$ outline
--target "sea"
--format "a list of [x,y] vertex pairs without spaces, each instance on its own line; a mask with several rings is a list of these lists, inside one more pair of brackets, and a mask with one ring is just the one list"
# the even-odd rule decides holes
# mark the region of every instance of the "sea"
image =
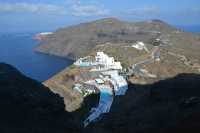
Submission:
[[[59,72],[73,63],[73,61],[69,59],[39,53],[34,51],[34,48],[40,43],[32,37],[37,33],[0,33],[0,62],[1,62],[13,65],[15,67],[21,72],[27,76],[40,82],[42,82],[50,78],[54,75]],[[200,33],[200,26],[175,26],[185,31],[192,32]]]
[[199,33],[200,35],[200,25],[191,25],[187,26],[179,25],[174,26],[184,31],[188,32]]
[[34,51],[34,49],[39,43],[40,42],[32,38],[37,33],[0,33],[0,62],[10,64],[12,65],[25,75],[40,82],[42,82],[48,79],[57,73],[73,63],[73,61],[69,59],[65,58],[57,57],[39,53]]

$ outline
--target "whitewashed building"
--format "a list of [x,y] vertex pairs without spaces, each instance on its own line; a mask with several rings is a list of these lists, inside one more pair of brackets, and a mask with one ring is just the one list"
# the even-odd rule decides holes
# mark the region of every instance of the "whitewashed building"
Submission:
[[102,72],[102,73],[104,76],[109,75],[110,77],[109,81],[111,82],[114,88],[115,95],[125,95],[125,94],[128,89],[128,84],[126,80],[123,76],[119,75],[118,71],[114,70],[115,71],[110,71]]
[[120,62],[115,62],[114,57],[110,57],[106,54],[103,52],[97,52],[96,56],[95,57],[95,61],[83,61],[89,57],[89,56],[82,58],[78,59],[75,63],[74,61],[74,65],[82,67],[90,67],[94,66],[92,67],[96,66],[96,68],[95,69],[91,69],[95,71],[96,70],[107,70],[111,69],[118,70],[122,70],[122,66]]
[[48,35],[52,35],[54,33],[52,32],[42,32],[37,35],[45,35],[43,36]]
[[131,46],[135,48],[138,50],[145,50],[146,52],[150,52],[149,51],[144,43],[140,41],[137,42]]
[[114,57],[110,57],[106,54],[103,52],[97,52],[97,54],[95,58],[97,64],[100,65],[104,66],[105,69],[109,69],[122,70],[122,67],[120,62],[115,62]]

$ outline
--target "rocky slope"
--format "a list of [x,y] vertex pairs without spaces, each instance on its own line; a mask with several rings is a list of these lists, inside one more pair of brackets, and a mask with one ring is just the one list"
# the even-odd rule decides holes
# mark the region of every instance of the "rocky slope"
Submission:
[[199,57],[200,43],[200,38],[198,34],[194,34],[181,31],[170,25],[164,22],[159,20],[155,20],[140,22],[127,22],[123,21],[113,18],[107,18],[95,21],[81,24],[57,30],[54,34],[48,36],[45,41],[40,44],[36,49],[36,51],[65,57],[69,57],[73,58],[78,57],[82,57],[87,55],[98,45],[104,44],[108,42],[111,43],[121,43],[125,45],[132,44],[137,41],[141,41],[145,42],[151,46],[152,46],[153,40],[158,37],[161,37],[163,41],[167,42],[167,43],[172,45],[171,50],[178,53],[193,57]]
[[[177,74],[184,73],[200,73],[200,35],[182,31],[164,22],[159,20],[155,20],[140,22],[127,22],[123,21],[113,18],[106,18],[99,20],[95,21],[81,24],[57,30],[55,33],[47,37],[45,41],[40,44],[36,49],[36,51],[65,57],[70,57],[74,59],[78,57],[83,57],[89,55],[94,55],[96,51],[103,51],[118,60],[122,62],[123,66],[127,68],[132,66],[132,65],[148,58],[152,55],[144,51],[140,51],[130,46],[138,41],[143,41],[146,45],[150,52],[154,49],[156,39],[158,38],[162,41],[161,58],[161,62],[148,65],[144,66],[149,71],[153,72],[160,76],[159,79],[164,78],[176,76]],[[154,68],[159,68],[155,70]]]
[[198,89],[200,85],[200,76],[193,74],[182,74],[172,78],[168,79],[151,84],[145,85],[134,84],[130,84],[129,89],[125,96],[116,98],[109,114],[105,115],[100,121],[91,125],[85,129],[85,133],[89,132],[104,133],[109,133],[113,132],[118,133],[153,133],[166,133],[170,132],[175,133],[186,133],[190,132],[192,133],[196,133],[200,131],[200,90]]
[[80,131],[76,124],[75,119],[72,114],[65,111],[65,107],[62,98],[57,95],[53,93],[46,87],[42,85],[42,84],[23,75],[17,70],[11,66],[6,64],[0,63],[0,107],[1,105],[0,114],[0,132],[3,133],[28,133],[26,132],[33,133],[56,133],[76,132]]
[[99,44],[103,44],[107,42],[118,43],[123,43],[127,42],[132,43],[138,40],[144,41],[147,42],[152,40],[152,39],[157,37],[158,32],[168,33],[169,32],[175,32],[175,28],[174,28],[163,22],[158,20],[152,20],[152,21],[132,23],[126,22],[113,18],[106,18],[104,19],[103,19],[87,23],[83,23],[78,25],[65,28],[57,30],[53,35],[49,36],[46,40],[46,42],[44,42],[36,48],[36,51],[61,56],[68,57],[72,57],[72,58],[85,56],[90,53],[95,46]]
[[[109,55],[115,57],[115,59],[120,61],[125,68],[129,69],[132,65],[152,57],[151,53],[154,49],[156,39],[159,38],[162,43],[160,54],[161,61],[143,65],[140,67],[157,76],[154,78],[146,78],[135,75],[129,78],[129,81],[136,84],[145,84],[154,83],[161,80],[174,77],[179,74],[184,73],[200,73],[200,36],[196,34],[181,31],[160,20],[155,20],[140,22],[126,22],[113,18],[108,18],[100,20],[60,29],[53,34],[47,37],[45,41],[36,48],[37,51],[60,56],[73,58],[78,57],[83,57],[89,55],[94,55],[98,51],[103,51]],[[71,89],[76,80],[77,75],[85,75],[78,68],[71,67],[64,70],[43,83],[47,86],[54,92],[59,94],[64,97],[67,111],[70,111],[79,108],[83,100],[78,94]],[[140,51],[130,46],[137,41],[143,41],[150,52],[148,54],[145,50]]]
[[[0,107],[1,105],[0,114],[0,133],[28,133],[26,132],[34,133],[68,133],[66,132],[75,133],[110,133],[114,132],[119,133],[147,133],[165,133],[169,132],[176,133],[198,133],[200,130],[200,93],[199,89],[200,85],[200,75],[194,74],[182,74],[172,78],[164,80],[151,84],[143,85],[129,83],[129,89],[125,96],[121,97],[116,97],[110,113],[106,114],[98,121],[90,125],[86,128],[81,128],[81,123],[83,119],[82,114],[86,111],[88,111],[87,106],[83,106],[79,109],[70,113],[65,111],[64,103],[62,98],[54,94],[41,84],[33,80],[22,75],[21,73],[11,66],[6,64],[0,63]],[[94,101],[90,98],[85,98],[85,104]],[[91,106],[95,105],[88,105]]]

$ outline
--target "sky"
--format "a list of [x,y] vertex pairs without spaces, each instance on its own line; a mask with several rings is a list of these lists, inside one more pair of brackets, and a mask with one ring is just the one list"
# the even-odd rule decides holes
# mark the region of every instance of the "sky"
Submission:
[[43,31],[53,31],[58,28],[67,26],[98,19],[108,17],[115,17],[123,20],[132,21],[140,21],[154,19],[160,19],[170,24],[177,25],[191,26],[192,25],[200,25],[200,0],[0,0],[0,32],[27,32],[34,31],[32,32]]

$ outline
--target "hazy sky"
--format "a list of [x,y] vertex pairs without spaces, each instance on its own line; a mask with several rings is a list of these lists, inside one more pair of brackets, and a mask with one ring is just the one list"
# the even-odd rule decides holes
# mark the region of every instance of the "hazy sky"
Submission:
[[200,25],[200,0],[0,0],[0,32],[9,31],[9,32],[32,31],[48,31],[55,30],[56,28],[78,23],[106,17],[117,17],[126,20],[132,21],[136,21],[152,19],[160,19],[165,21],[171,24],[178,25]]

